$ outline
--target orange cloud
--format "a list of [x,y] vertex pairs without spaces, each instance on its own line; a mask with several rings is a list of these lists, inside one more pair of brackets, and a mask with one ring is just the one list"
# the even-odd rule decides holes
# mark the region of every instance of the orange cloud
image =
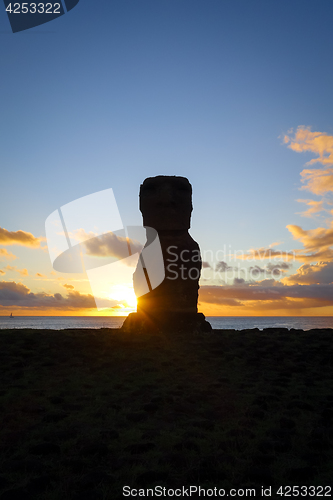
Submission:
[[[287,144],[290,149],[297,152],[311,152],[319,156],[311,160],[306,164],[311,165],[318,162],[327,166],[333,165],[333,136],[327,134],[323,132],[312,132],[311,127],[299,126],[293,136],[289,135],[284,135],[284,143]],[[291,129],[287,134],[292,134],[294,129]]]
[[302,182],[307,184],[301,187],[302,190],[307,190],[317,195],[323,195],[330,192],[333,192],[333,168],[329,168],[325,170],[315,170],[305,169],[301,172]]
[[0,275],[5,275],[6,273],[2,270],[0,270]]
[[319,227],[315,229],[311,230],[303,230],[300,226],[296,225],[287,225],[286,227],[292,234],[294,239],[301,241],[307,251],[312,252],[327,249],[333,245],[333,224],[331,228],[325,228]]
[[37,238],[30,233],[20,230],[12,232],[0,227],[0,245],[21,245],[35,248],[40,247],[40,243],[45,239],[43,238]]
[[8,265],[4,268],[7,270],[11,272],[16,272],[20,274],[22,276],[29,276],[27,269],[21,269],[21,270],[16,267],[18,266],[12,266]]
[[316,284],[329,284],[333,283],[333,262],[319,262],[313,265],[309,264],[305,264],[300,267],[295,274],[288,277],[283,278],[281,281],[286,284],[309,284],[307,285]]
[[318,314],[318,308],[328,314],[333,312],[333,284],[292,285],[288,286],[273,279],[268,279],[260,282],[246,283],[239,283],[229,286],[201,286],[199,292],[199,304],[200,308],[206,314],[219,315],[223,314],[232,315],[263,315],[272,314],[278,312],[282,315],[292,315],[297,313],[301,315],[305,313]]
[[306,203],[309,207],[306,211],[297,213],[304,217],[312,217],[316,214],[324,210],[323,206],[324,200],[318,201],[303,199],[298,199],[297,202]]
[[13,260],[17,258],[15,255],[10,252],[9,252],[4,248],[0,248],[0,259],[2,258],[8,260]]
[[37,278],[38,277],[45,278],[46,276],[40,273],[36,273]]
[[73,290],[74,288],[74,286],[69,284],[64,284],[63,287],[69,290]]

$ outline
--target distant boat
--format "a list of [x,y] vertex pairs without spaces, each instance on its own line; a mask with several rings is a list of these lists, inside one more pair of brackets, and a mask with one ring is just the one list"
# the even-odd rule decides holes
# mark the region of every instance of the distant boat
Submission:
[[11,313],[10,318],[13,319],[14,318],[13,313]]

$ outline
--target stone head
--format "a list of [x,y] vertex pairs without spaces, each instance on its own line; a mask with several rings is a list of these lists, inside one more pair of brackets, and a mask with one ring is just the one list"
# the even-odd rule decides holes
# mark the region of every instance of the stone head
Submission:
[[151,227],[158,231],[169,230],[188,230],[190,227],[190,220],[192,209],[192,187],[187,178],[178,176],[158,176],[145,179],[143,183],[140,187],[140,210],[143,216],[143,225]]

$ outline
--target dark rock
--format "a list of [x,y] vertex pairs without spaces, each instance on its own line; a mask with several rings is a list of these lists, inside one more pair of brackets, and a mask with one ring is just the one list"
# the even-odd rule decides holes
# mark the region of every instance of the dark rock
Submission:
[[113,429],[102,429],[100,432],[100,434],[104,437],[108,439],[118,439],[119,437],[119,432]]
[[88,490],[83,490],[78,493],[75,493],[73,497],[71,497],[71,500],[103,500],[105,497],[103,493],[103,492],[93,489],[86,489]]
[[134,422],[139,422],[147,418],[147,414],[144,412],[134,412],[126,414],[126,417],[129,421]]
[[62,397],[56,396],[55,397],[51,397],[49,400],[52,404],[57,405],[63,403],[64,399]]
[[295,421],[291,419],[286,417],[282,417],[280,420],[280,427],[283,429],[293,429],[296,427],[296,423]]
[[288,403],[287,408],[293,409],[291,408],[297,408],[302,410],[313,411],[314,409],[313,405],[307,402],[295,400]]
[[58,411],[50,412],[46,414],[43,418],[43,421],[48,423],[53,422],[57,422],[62,420],[68,416],[68,415],[65,411],[59,410]]
[[106,444],[97,442],[96,443],[92,442],[94,443],[88,443],[82,446],[80,450],[80,454],[85,455],[91,455],[106,456],[109,452],[109,450]]
[[36,497],[35,497],[34,493],[28,492],[25,487],[21,487],[19,488],[15,488],[8,490],[1,494],[1,500],[23,500],[21,499],[28,500],[35,500]]
[[149,413],[154,413],[159,409],[159,405],[154,403],[149,403],[145,405],[144,404],[143,410]]
[[331,449],[331,445],[330,444],[327,440],[323,439],[313,439],[315,438],[308,440],[308,447],[311,449],[320,451],[329,450]]
[[157,447],[156,446],[154,443],[150,442],[145,442],[141,443],[138,443],[129,445],[124,449],[132,454],[140,454],[145,453]]
[[288,478],[292,481],[299,481],[304,482],[304,484],[309,480],[315,475],[316,471],[315,467],[311,466],[305,466],[303,467],[291,468],[288,474]]
[[54,474],[47,474],[31,479],[27,485],[26,488],[27,491],[36,495],[41,493],[45,491],[46,489],[50,487],[51,483],[57,480],[57,476]]
[[0,489],[4,489],[5,487],[9,486],[10,482],[6,477],[2,476],[0,476]]
[[103,482],[108,483],[110,479],[108,475],[104,470],[100,469],[95,469],[97,470],[92,470],[83,475],[80,479],[78,484],[79,488],[86,489],[90,489],[94,487]]
[[26,473],[24,472],[40,473],[44,472],[46,467],[44,463],[40,460],[32,457],[28,457],[23,459],[10,460],[3,464],[3,468],[8,471],[13,472]]
[[46,455],[60,453],[60,446],[54,443],[50,442],[45,442],[43,443],[39,443],[30,447],[29,450],[30,453],[36,455]]
[[140,487],[144,487],[149,486],[157,482],[162,482],[167,480],[168,476],[166,472],[162,471],[151,470],[147,470],[139,475],[137,478],[136,482]]
[[262,466],[263,467],[258,467],[254,466],[249,469],[247,473],[247,478],[256,483],[260,483],[264,485],[269,485],[273,483],[274,479],[271,472],[269,468]]
[[215,427],[215,422],[210,420],[197,420],[199,421],[194,421],[191,423],[193,427],[195,427],[206,430],[213,430]]
[[177,451],[190,451],[190,450],[194,451],[199,452],[200,450],[199,446],[195,443],[191,441],[182,441],[179,443],[175,444],[173,448]]
[[70,458],[63,460],[63,462],[62,462],[66,468],[67,469],[71,471],[75,474],[81,474],[86,467],[86,463],[83,459],[79,459]]
[[180,470],[187,468],[187,460],[186,456],[187,455],[182,452],[169,452],[171,453],[167,453],[160,458],[159,457],[158,463],[163,466],[166,462],[172,464],[173,468]]
[[253,456],[252,460],[253,464],[259,466],[266,465],[266,466],[272,463],[276,460],[276,458],[274,454],[270,454],[260,453],[262,454],[257,454]]

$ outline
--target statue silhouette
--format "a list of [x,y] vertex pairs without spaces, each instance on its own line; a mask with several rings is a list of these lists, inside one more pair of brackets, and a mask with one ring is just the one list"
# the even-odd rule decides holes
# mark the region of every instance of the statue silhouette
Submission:
[[[202,264],[199,245],[193,239],[189,233],[191,213],[193,209],[192,202],[192,187],[187,178],[176,176],[158,176],[145,179],[140,188],[140,208],[143,218],[143,225],[148,228],[152,228],[157,231],[162,249],[165,271],[165,278],[160,285],[152,289],[149,283],[149,275],[145,273],[148,284],[149,292],[138,298],[137,313],[130,314],[123,324],[123,330],[134,330],[139,327],[161,329],[204,331],[210,331],[211,327],[202,313],[198,313],[197,309],[199,282]],[[138,280],[143,278],[138,268],[133,275],[134,290],[136,290]],[[149,242],[149,231],[147,230],[147,246]]]

